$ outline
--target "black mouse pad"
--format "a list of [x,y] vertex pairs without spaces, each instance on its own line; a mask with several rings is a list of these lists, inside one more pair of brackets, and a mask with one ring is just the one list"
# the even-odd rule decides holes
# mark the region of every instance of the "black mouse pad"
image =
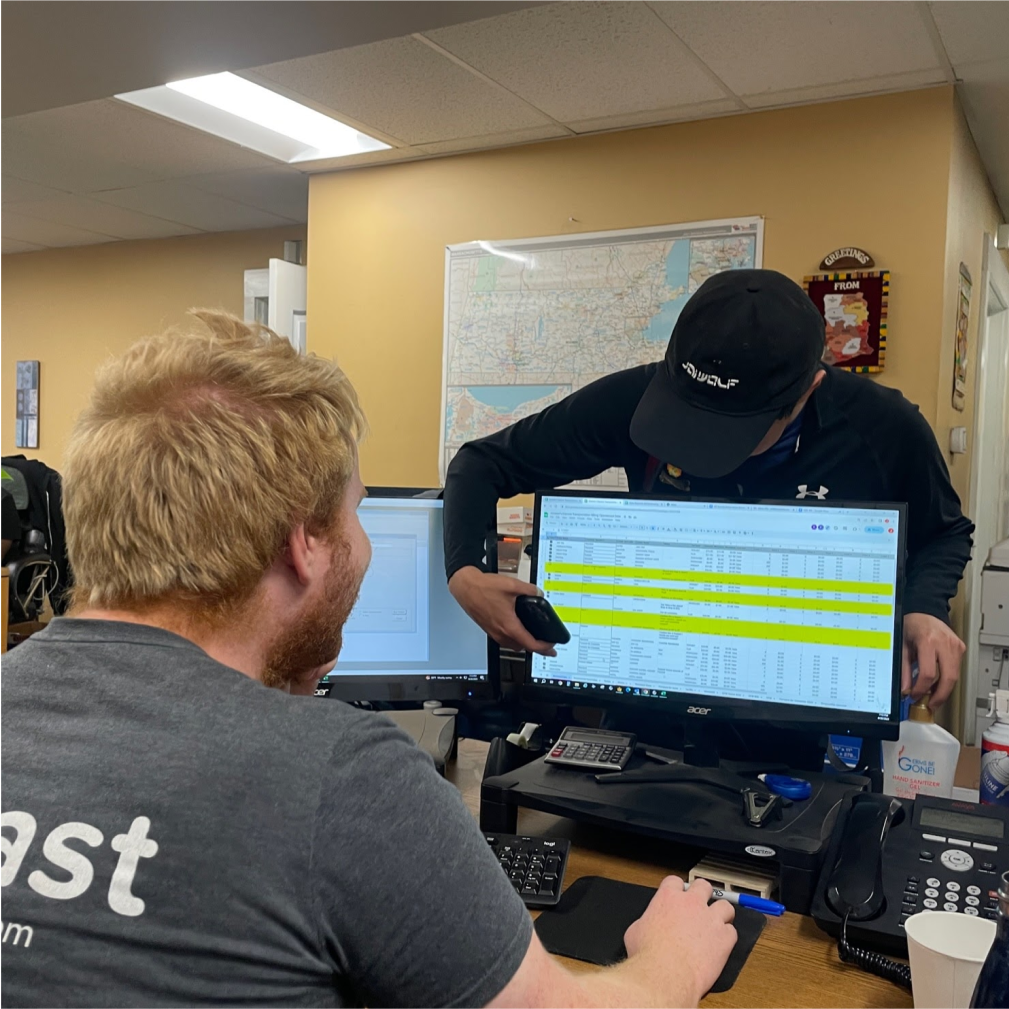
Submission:
[[[557,905],[541,914],[535,922],[535,928],[545,948],[551,953],[602,965],[612,965],[627,958],[623,937],[627,928],[642,915],[656,890],[652,888],[588,875],[578,879],[568,888]],[[734,924],[739,938],[722,972],[710,990],[722,993],[732,987],[765,925],[765,916],[754,910],[737,906]]]

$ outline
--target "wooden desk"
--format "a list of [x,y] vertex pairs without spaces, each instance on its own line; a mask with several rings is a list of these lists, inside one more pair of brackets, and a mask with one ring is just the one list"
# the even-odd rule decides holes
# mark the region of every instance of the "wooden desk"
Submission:
[[[788,913],[779,918],[769,917],[766,926],[734,986],[727,992],[710,995],[701,1003],[705,1007],[909,1007],[913,1005],[910,992],[838,961],[835,941],[819,930],[811,918]],[[596,875],[657,888],[664,875],[675,874],[685,879],[690,868],[696,863],[676,847],[656,840],[587,825],[533,810],[519,810],[519,831],[569,838],[573,844],[565,877],[566,886],[582,876]],[[478,817],[481,780],[488,744],[470,740],[460,740],[458,760],[449,764],[447,777],[459,788],[469,809]],[[564,957],[563,963],[576,972],[592,972],[603,968]]]

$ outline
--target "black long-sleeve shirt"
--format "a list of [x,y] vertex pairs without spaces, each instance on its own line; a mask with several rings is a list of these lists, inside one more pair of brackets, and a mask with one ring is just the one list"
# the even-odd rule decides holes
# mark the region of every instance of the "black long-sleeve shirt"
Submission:
[[492,526],[498,499],[590,478],[614,466],[625,469],[630,492],[685,496],[784,499],[815,497],[852,501],[906,502],[908,506],[905,611],[923,613],[948,621],[949,605],[970,556],[974,526],[965,516],[932,431],[914,404],[895,391],[846,372],[830,369],[805,410],[796,450],[778,465],[764,468],[749,461],[727,477],[703,480],[684,474],[673,483],[654,478],[659,462],[675,464],[676,460],[653,460],[629,439],[630,420],[658,365],[651,364],[619,372],[592,383],[558,403],[495,434],[462,447],[448,469],[445,491],[445,553],[448,578],[464,565],[482,566],[486,531]]

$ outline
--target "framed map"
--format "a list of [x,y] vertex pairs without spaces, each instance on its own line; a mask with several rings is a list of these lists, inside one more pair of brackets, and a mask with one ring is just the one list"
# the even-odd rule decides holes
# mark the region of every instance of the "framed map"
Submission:
[[[442,409],[439,465],[442,482],[451,458],[465,442],[488,435],[549,406],[604,375],[661,359],[678,315],[691,295],[710,275],[733,268],[759,268],[762,264],[763,219],[756,217],[573,235],[502,241],[480,241],[446,247]],[[613,470],[589,481],[598,486],[625,487],[623,472]]]

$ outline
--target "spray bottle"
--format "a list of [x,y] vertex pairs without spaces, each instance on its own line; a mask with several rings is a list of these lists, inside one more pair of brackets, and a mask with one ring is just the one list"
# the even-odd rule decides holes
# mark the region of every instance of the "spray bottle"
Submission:
[[888,795],[904,798],[913,798],[919,794],[951,798],[954,776],[961,744],[951,733],[935,723],[926,696],[910,707],[907,720],[901,723],[899,740],[882,742],[884,780],[883,791]]

